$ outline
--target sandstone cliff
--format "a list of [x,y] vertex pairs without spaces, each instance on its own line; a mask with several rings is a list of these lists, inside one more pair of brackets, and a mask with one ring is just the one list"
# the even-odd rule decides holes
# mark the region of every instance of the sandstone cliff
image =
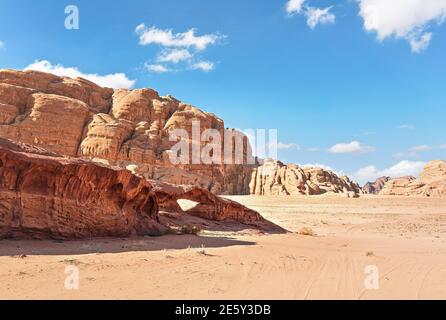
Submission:
[[392,178],[388,177],[380,177],[374,182],[369,182],[364,185],[363,189],[364,193],[369,194],[374,194],[376,195],[380,193],[380,192],[384,187],[385,183],[389,181]]
[[417,179],[413,177],[405,177],[391,180],[386,183],[380,195],[414,196],[441,197],[446,197],[446,161],[437,160],[439,161],[433,161],[427,164],[424,169],[419,178]]
[[153,187],[146,179],[140,178],[125,170],[118,170],[79,159],[66,159],[40,149],[27,145],[16,145],[9,141],[0,139],[0,237],[22,238],[26,237],[83,238],[114,236],[119,237],[149,233],[163,228],[157,221],[158,209],[155,195],[152,191]]
[[[131,167],[133,171],[147,178],[175,184],[184,184],[195,185],[218,194],[249,194],[249,185],[253,166],[237,164],[181,165],[172,165],[169,156],[169,151],[176,142],[169,141],[169,133],[174,129],[184,129],[192,137],[192,123],[199,120],[201,133],[208,129],[215,129],[223,136],[230,133],[237,137],[242,134],[225,128],[223,121],[216,116],[181,102],[170,96],[162,97],[155,91],[150,89],[128,90],[114,90],[102,87],[83,79],[72,79],[34,71],[23,72],[10,70],[0,70],[0,137],[31,144],[66,156],[93,159],[124,168]],[[245,142],[242,152],[245,158],[251,155],[251,150],[246,138],[242,136]],[[228,142],[235,142],[235,137]],[[225,148],[223,143],[222,154]]]
[[[168,228],[160,223],[160,215],[164,212],[172,212],[199,217],[204,219],[227,222],[235,222],[266,231],[284,231],[263,218],[260,214],[237,203],[214,195],[208,191],[194,186],[175,186],[148,180],[118,167],[112,167],[87,160],[62,157],[56,154],[34,146],[0,139],[0,238],[46,238],[69,239],[103,237],[124,237],[132,235],[140,235],[163,234]],[[177,201],[183,199],[195,201],[199,204],[194,208],[185,212],[179,206]]]
[[250,186],[251,194],[256,195],[319,195],[328,193],[343,194],[346,196],[355,197],[362,192],[361,188],[347,177],[338,177],[335,173],[319,168],[302,168],[297,165],[284,165],[281,161],[265,160],[264,164],[254,170]]

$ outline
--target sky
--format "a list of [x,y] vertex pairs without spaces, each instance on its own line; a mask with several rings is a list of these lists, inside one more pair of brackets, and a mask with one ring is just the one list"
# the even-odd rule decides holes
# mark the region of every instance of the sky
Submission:
[[225,120],[226,126],[241,129],[277,129],[279,138],[279,157],[282,162],[323,166],[363,183],[383,175],[393,176],[418,175],[427,161],[446,158],[446,138],[444,132],[446,116],[446,0],[261,0],[241,0],[209,1],[194,0],[60,1],[0,0],[0,68],[40,70],[68,76],[82,76],[104,86],[132,88],[151,87],[162,95],[171,94],[181,100],[213,113]]

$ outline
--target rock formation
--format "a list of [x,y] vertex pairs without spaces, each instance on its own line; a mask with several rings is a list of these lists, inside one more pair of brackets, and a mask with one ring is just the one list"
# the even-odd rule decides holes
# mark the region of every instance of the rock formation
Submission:
[[[240,136],[243,142],[243,159],[251,158],[251,149],[245,136],[233,130],[226,129],[223,121],[216,116],[181,102],[170,96],[162,97],[155,91],[150,89],[128,90],[114,90],[101,87],[84,79],[72,79],[34,71],[26,71],[0,70],[0,137],[34,145],[66,156],[92,159],[123,168],[130,167],[135,172],[147,178],[175,184],[185,184],[194,185],[219,194],[249,194],[249,185],[253,166],[244,164],[227,164],[219,159],[218,163],[202,164],[185,164],[175,165],[170,161],[171,149],[178,141],[170,141],[170,133],[175,129],[184,129],[192,139],[193,122],[200,121],[199,135],[209,129],[214,129],[224,136],[232,136],[221,145],[221,156],[227,146],[234,154],[236,149],[233,144]],[[207,141],[202,141],[200,147],[205,145]]]
[[67,159],[28,145],[19,145],[0,138],[0,238],[22,238],[31,237],[35,238],[48,237],[67,239],[101,237],[121,237],[133,234],[146,234],[163,228],[157,222],[158,208],[152,185],[146,179],[137,177],[127,170],[119,170],[80,159]]
[[380,177],[374,182],[369,182],[365,184],[363,188],[363,192],[366,194],[374,194],[376,195],[380,193],[380,192],[384,187],[385,183],[389,181],[392,178],[388,177]]
[[437,160],[428,163],[425,167],[419,178],[417,179],[413,177],[405,177],[391,180],[386,183],[380,195],[412,196],[442,197],[446,197],[446,161]]
[[285,165],[281,162],[268,159],[259,167],[254,170],[250,186],[251,195],[318,195],[328,193],[343,194],[350,197],[355,197],[362,192],[361,188],[347,177],[338,177],[335,173],[319,168],[302,168],[297,165]]
[[[258,213],[234,201],[217,196],[206,190],[193,186],[180,186],[157,182],[153,181],[154,187],[154,192],[156,196],[160,211],[185,213],[194,216],[208,220],[219,221],[233,221],[253,226],[262,230],[275,231],[284,231],[281,228],[267,221]],[[184,211],[179,204],[177,200],[188,200],[196,203],[196,206]]]
[[73,239],[103,237],[123,237],[133,235],[147,235],[163,233],[168,229],[160,223],[159,215],[161,211],[183,213],[176,200],[189,199],[199,203],[194,209],[184,213],[210,220],[223,221],[233,221],[267,231],[277,231],[277,227],[264,219],[256,212],[232,201],[218,197],[206,190],[195,187],[172,186],[155,181],[150,181],[127,170],[97,163],[89,160],[64,157],[37,147],[0,139],[0,238],[42,238]]

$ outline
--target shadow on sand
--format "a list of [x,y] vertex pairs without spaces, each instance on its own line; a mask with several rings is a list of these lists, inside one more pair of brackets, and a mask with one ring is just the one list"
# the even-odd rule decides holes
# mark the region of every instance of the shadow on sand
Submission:
[[61,255],[74,255],[97,254],[136,252],[151,251],[176,250],[191,248],[219,248],[233,246],[248,246],[255,245],[255,242],[237,240],[229,237],[213,237],[186,235],[169,235],[160,237],[149,237],[129,239],[102,239],[71,241],[39,240],[2,240],[0,247],[0,256],[18,256]]

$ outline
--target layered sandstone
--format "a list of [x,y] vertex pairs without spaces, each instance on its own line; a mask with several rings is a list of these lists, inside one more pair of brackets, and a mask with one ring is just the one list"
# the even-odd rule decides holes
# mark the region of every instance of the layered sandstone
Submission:
[[[193,186],[180,186],[157,182],[153,182],[156,196],[160,211],[185,213],[194,216],[209,220],[220,221],[233,221],[260,227],[268,226],[270,230],[275,229],[274,225],[269,223],[257,212],[231,200],[217,196],[206,190]],[[187,210],[182,209],[178,202],[180,200],[189,200],[197,205]]]
[[419,178],[417,179],[413,177],[405,177],[391,180],[386,183],[380,195],[412,196],[437,197],[446,197],[446,161],[438,160],[427,163]]
[[[195,185],[218,194],[248,194],[253,166],[223,161],[224,151],[228,148],[234,154],[236,150],[234,143],[241,136],[243,143],[242,153],[245,160],[252,155],[247,138],[240,133],[233,130],[226,129],[223,121],[213,114],[205,112],[193,106],[181,102],[170,96],[162,97],[155,91],[150,89],[126,90],[114,90],[102,87],[83,79],[72,79],[34,71],[23,72],[10,70],[0,70],[0,137],[26,143],[68,156],[91,159],[123,168],[131,167],[133,171],[147,178],[175,184],[184,184]],[[213,162],[192,164],[191,161],[177,165],[171,162],[171,149],[179,140],[171,141],[170,137],[173,130],[182,129],[189,134],[188,138],[180,138],[192,144],[193,123],[199,123],[198,135],[202,134],[212,128],[222,136],[233,136],[222,143],[221,150],[210,150],[217,155]],[[199,142],[200,151],[212,140]],[[190,148],[190,160],[192,160],[192,148]]]
[[340,177],[330,171],[319,168],[302,168],[297,165],[286,165],[281,162],[268,159],[259,167],[254,170],[250,186],[251,195],[318,195],[330,193],[337,194],[341,194],[351,197],[355,197],[362,192],[361,188],[355,183],[345,176]]
[[375,195],[379,194],[382,189],[383,189],[385,184],[392,178],[389,177],[380,177],[374,182],[369,182],[364,185],[363,189],[364,193],[369,194],[375,194]]
[[[205,219],[226,222],[233,222],[254,227],[266,231],[279,231],[277,227],[263,218],[255,211],[249,209],[233,201],[216,196],[207,190],[192,186],[176,186],[148,180],[128,170],[101,164],[88,160],[64,157],[37,147],[0,138],[0,238],[42,238],[73,239],[103,237],[124,237],[132,235],[159,235],[169,229],[160,223],[160,214],[167,212],[191,215]],[[197,207],[183,212],[177,201],[183,199],[197,202]]]
[[126,170],[120,170],[79,159],[67,159],[29,145],[15,144],[7,140],[0,139],[0,238],[44,238],[48,237],[66,239],[102,237],[122,237],[134,234],[142,235],[161,230],[162,226],[158,224],[158,208],[152,185],[146,179],[138,177]]

